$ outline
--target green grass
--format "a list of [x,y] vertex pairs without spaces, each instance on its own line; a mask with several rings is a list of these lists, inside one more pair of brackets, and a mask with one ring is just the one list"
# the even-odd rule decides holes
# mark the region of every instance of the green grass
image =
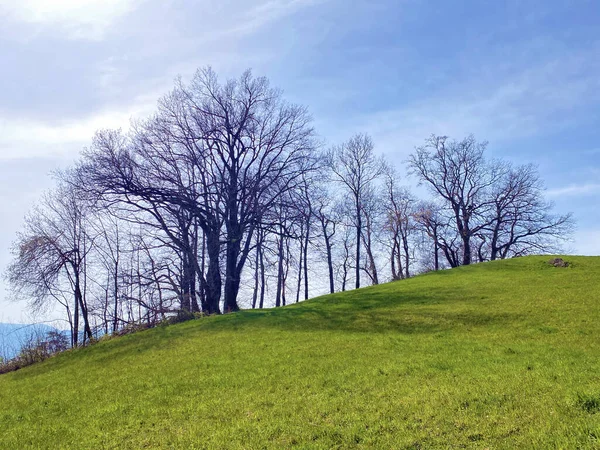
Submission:
[[0,377],[0,448],[248,448],[373,448],[392,449],[467,448],[513,449],[518,448],[600,448],[600,257],[565,257],[572,265],[566,269],[548,266],[548,257],[527,257],[433,273],[407,280],[324,297],[277,310],[250,311],[149,330],[57,356],[41,364]]

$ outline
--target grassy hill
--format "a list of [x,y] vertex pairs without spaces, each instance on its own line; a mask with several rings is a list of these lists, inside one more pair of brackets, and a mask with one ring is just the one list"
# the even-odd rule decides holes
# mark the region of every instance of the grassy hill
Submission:
[[0,448],[393,448],[419,449],[438,448],[600,448],[600,257],[566,257],[572,266],[558,269],[547,264],[548,257],[527,257],[433,273],[407,280],[324,297],[277,310],[250,311],[149,330],[55,357],[45,363],[0,377]]

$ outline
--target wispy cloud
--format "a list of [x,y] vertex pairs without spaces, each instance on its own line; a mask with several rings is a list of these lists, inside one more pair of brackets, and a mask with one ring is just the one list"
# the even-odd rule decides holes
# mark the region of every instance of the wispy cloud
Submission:
[[546,193],[549,197],[581,196],[588,195],[594,195],[600,193],[600,183],[586,183],[582,184],[572,184],[568,186],[560,188],[549,189]]
[[248,17],[253,19],[254,25],[261,25],[288,15],[307,7],[323,3],[327,0],[269,0],[259,4],[250,10]]
[[600,83],[597,76],[600,66],[593,56],[600,50],[596,46],[576,52],[556,54],[523,70],[508,74],[500,78],[487,79],[482,74],[492,69],[486,68],[480,75],[476,72],[459,83],[451,85],[431,97],[425,97],[404,106],[351,116],[341,128],[349,130],[361,130],[371,133],[379,144],[381,150],[391,153],[408,154],[431,134],[441,134],[459,138],[473,132],[478,138],[496,142],[555,133],[583,123],[592,122],[598,119],[585,108],[600,101]]
[[205,25],[205,34],[208,41],[215,42],[221,39],[239,38],[253,33],[270,24],[293,14],[303,9],[330,1],[328,0],[268,0],[251,3],[244,1],[234,1],[226,8],[220,8],[213,12],[214,19]]

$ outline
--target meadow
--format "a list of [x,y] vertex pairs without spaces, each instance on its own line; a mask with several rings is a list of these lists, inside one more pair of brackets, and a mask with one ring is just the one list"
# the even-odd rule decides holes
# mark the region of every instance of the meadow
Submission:
[[66,352],[41,363],[0,377],[0,448],[45,448],[112,449],[135,448],[261,449],[292,448],[306,449],[355,448],[424,449],[436,448],[547,449],[600,448],[600,257],[564,257],[571,265],[562,269],[548,265],[548,255],[486,263],[426,274],[409,279],[322,297],[283,308],[246,311],[157,328],[101,342],[90,347]]

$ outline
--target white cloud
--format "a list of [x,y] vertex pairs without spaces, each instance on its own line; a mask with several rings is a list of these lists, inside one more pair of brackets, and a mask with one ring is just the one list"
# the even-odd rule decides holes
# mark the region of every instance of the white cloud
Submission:
[[61,157],[74,155],[84,146],[89,145],[96,130],[107,128],[128,128],[131,118],[142,118],[148,115],[154,106],[156,98],[148,96],[139,99],[132,107],[120,110],[99,112],[94,115],[77,120],[59,123],[54,123],[25,119],[0,118],[0,161],[5,160],[38,157]]
[[[197,67],[197,61],[180,60],[172,62],[157,73],[142,74],[132,87],[131,69],[138,61],[129,59],[128,55],[112,55],[94,63],[94,82],[95,94],[102,98],[105,105],[101,110],[95,109],[79,117],[57,120],[55,115],[46,114],[47,118],[19,117],[10,111],[0,111],[0,160],[46,156],[62,156],[76,154],[82,146],[88,145],[96,130],[103,128],[127,128],[130,118],[143,118],[154,110],[158,98],[172,87],[173,80],[179,73],[188,79]],[[218,66],[221,72],[238,74],[241,63],[247,66],[269,59],[259,51],[251,53],[252,62],[245,62],[250,55],[229,50],[242,34],[251,34],[267,24],[306,7],[326,0],[267,0],[244,6],[237,0],[230,4],[226,3],[210,13],[216,15],[205,30],[193,40],[195,45],[201,44],[202,56]],[[115,21],[145,0],[23,0],[20,4],[9,0],[0,0],[0,14],[7,10],[13,19],[50,27],[64,26],[69,27],[73,37],[99,37]],[[248,20],[237,20],[245,25],[239,28],[223,28],[221,38],[217,45],[209,46],[209,40],[213,45],[225,11],[236,10],[235,6],[239,6],[237,13]]]
[[0,0],[0,12],[5,14],[14,21],[36,25],[42,30],[47,27],[58,28],[71,38],[78,39],[90,39],[97,40],[102,38],[106,32],[114,23],[118,19],[135,9],[142,0],[21,0],[17,1],[11,0]]

